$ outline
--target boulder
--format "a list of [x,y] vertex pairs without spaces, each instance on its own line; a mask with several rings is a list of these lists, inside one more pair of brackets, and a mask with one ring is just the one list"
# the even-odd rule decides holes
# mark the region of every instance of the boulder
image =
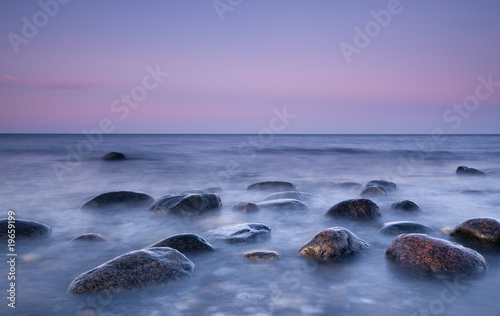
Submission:
[[261,209],[284,210],[308,210],[308,207],[302,202],[298,200],[294,199],[278,199],[276,200],[270,200],[257,203],[257,206]]
[[373,219],[381,215],[380,214],[379,207],[372,201],[368,199],[353,199],[349,200],[343,201],[335,205],[328,210],[325,215],[329,216],[342,217],[346,217],[354,219]]
[[74,279],[69,286],[68,291],[74,293],[114,293],[145,288],[160,283],[169,283],[191,275],[194,269],[194,264],[182,254],[176,250],[166,247],[150,248],[130,252],[108,261],[93,269],[83,273]]
[[200,236],[195,234],[177,234],[179,235],[174,235],[157,242],[148,247],[167,247],[178,250],[180,253],[197,252],[213,251],[214,247],[211,245],[204,239]]
[[309,200],[313,197],[311,194],[303,192],[297,191],[285,191],[283,192],[279,192],[273,193],[267,196],[263,201],[275,200],[282,199],[293,199],[301,201],[305,201]]
[[324,230],[315,235],[312,239],[299,249],[299,254],[313,259],[320,262],[333,261],[338,261],[346,257],[361,253],[362,251],[371,249],[371,246],[363,240],[359,238],[349,230],[341,227],[333,227]]
[[467,220],[460,223],[451,231],[450,236],[460,240],[474,242],[486,245],[495,246],[500,246],[500,221],[494,218],[473,218]]
[[442,274],[446,275],[467,274],[475,274],[484,272],[487,268],[487,263],[483,256],[477,252],[473,250],[443,239],[434,238],[424,234],[400,234],[391,242],[386,251],[386,256],[405,270],[419,274]]
[[371,186],[367,187],[361,192],[360,196],[365,197],[377,197],[387,195],[387,191],[384,187],[380,186],[376,185],[378,186]]
[[126,157],[123,153],[115,152],[111,152],[106,154],[100,159],[110,161],[125,160],[126,158]]
[[218,211],[223,206],[218,195],[210,193],[206,194],[187,194],[171,195],[165,196],[157,200],[150,206],[149,210],[154,213],[161,213],[185,216],[200,215]]
[[101,194],[95,197],[83,204],[80,208],[80,210],[101,209],[106,209],[122,207],[132,207],[136,208],[143,207],[147,207],[151,205],[154,201],[152,197],[147,194],[129,191],[116,191],[114,192],[109,192]]
[[433,231],[433,229],[426,225],[414,222],[406,221],[396,221],[392,222],[384,223],[382,227],[379,230],[380,233],[386,234],[397,235],[405,233],[427,233]]
[[249,186],[248,186],[247,190],[268,191],[272,191],[276,192],[294,190],[296,189],[294,185],[291,183],[283,181],[264,181],[266,182],[261,182],[253,184]]
[[419,206],[414,202],[409,200],[401,200],[403,201],[399,201],[392,203],[390,207],[393,209],[407,211],[419,211],[421,210]]
[[251,261],[273,261],[277,259],[280,257],[278,253],[274,251],[261,250],[259,251],[254,251],[245,253],[244,257],[248,260]]
[[241,202],[234,205],[233,204],[232,210],[247,213],[251,213],[256,212],[260,210],[259,206],[253,203],[249,202]]
[[461,176],[484,176],[485,174],[485,173],[479,170],[474,168],[470,168],[465,166],[458,166],[456,170],[456,175]]
[[386,189],[388,193],[389,192],[395,191],[397,190],[397,186],[396,183],[384,180],[370,180],[365,186],[365,188],[372,186],[380,186]]
[[71,241],[107,241],[107,239],[102,235],[98,233],[90,233],[88,234],[84,234],[76,237],[70,240]]
[[214,239],[230,243],[244,242],[261,238],[268,238],[270,234],[271,230],[268,226],[258,223],[243,223],[245,224],[226,225],[209,231],[207,234]]
[[[12,231],[15,230],[15,239],[40,237],[49,235],[51,232],[51,228],[44,224],[33,221],[17,219],[14,221],[10,221],[10,225],[8,218],[0,219],[0,240],[9,239],[13,236]],[[11,233],[8,232],[11,231]]]

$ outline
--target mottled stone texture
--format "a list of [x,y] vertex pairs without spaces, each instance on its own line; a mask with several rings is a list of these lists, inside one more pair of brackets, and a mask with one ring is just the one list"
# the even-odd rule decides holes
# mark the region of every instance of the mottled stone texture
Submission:
[[341,202],[335,205],[324,214],[328,216],[342,217],[346,217],[356,219],[373,219],[381,215],[380,214],[379,207],[372,201],[368,199],[354,199]]
[[220,210],[222,203],[218,195],[210,193],[205,194],[189,194],[171,195],[165,196],[155,201],[150,207],[150,211],[156,213],[163,213],[183,216],[200,215]]
[[245,253],[244,257],[248,260],[251,261],[273,261],[277,259],[279,259],[279,254],[274,251],[270,251],[263,250],[259,251],[254,251]]
[[124,206],[129,207],[147,207],[151,205],[154,201],[152,197],[147,194],[129,191],[117,191],[113,192],[109,192],[101,194],[95,197],[83,204],[80,208],[82,210],[111,208]]
[[169,247],[177,250],[182,253],[193,252],[197,252],[212,251],[214,250],[213,246],[208,243],[205,239],[198,235],[194,234],[177,234],[179,235],[174,235],[162,240],[157,242],[149,247]]
[[[45,236],[51,233],[51,228],[44,224],[33,221],[24,220],[16,219],[15,222],[15,238],[28,238]],[[0,240],[7,239],[9,238],[9,234],[8,219],[6,218],[0,220]]]
[[494,218],[473,218],[462,222],[458,225],[453,230],[449,235],[453,237],[461,240],[470,241],[487,245],[496,246],[500,246],[500,221]]

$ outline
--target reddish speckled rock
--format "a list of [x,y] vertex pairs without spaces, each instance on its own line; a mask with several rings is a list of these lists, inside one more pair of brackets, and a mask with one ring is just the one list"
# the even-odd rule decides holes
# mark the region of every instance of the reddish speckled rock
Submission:
[[262,251],[254,251],[245,253],[244,256],[247,260],[252,261],[272,261],[276,260],[280,257],[278,253],[274,251],[260,250]]
[[234,211],[238,211],[246,213],[251,213],[256,212],[260,210],[259,206],[254,203],[248,202],[241,202],[234,205],[233,204],[232,210]]
[[367,187],[362,191],[360,195],[363,197],[376,197],[383,196],[387,195],[387,191],[384,187],[380,186],[370,186],[368,187]]
[[474,218],[461,222],[449,235],[453,237],[462,240],[475,242],[487,245],[496,246],[500,246],[500,221],[494,218]]
[[386,255],[393,261],[405,270],[415,273],[422,274],[442,274],[446,275],[467,274],[467,275],[481,273],[487,269],[487,263],[483,256],[474,250],[446,240],[431,237],[424,234],[403,234],[396,237],[387,248]]
[[373,219],[380,216],[379,207],[372,201],[368,199],[355,199],[351,200],[347,200],[339,203],[335,205],[324,214],[328,216],[343,217],[349,217],[355,219]]

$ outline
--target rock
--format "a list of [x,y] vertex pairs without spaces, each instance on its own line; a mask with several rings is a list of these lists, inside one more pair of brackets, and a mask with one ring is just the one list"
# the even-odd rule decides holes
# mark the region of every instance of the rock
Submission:
[[249,186],[248,186],[247,190],[268,191],[273,191],[277,192],[282,191],[296,190],[295,186],[291,183],[282,181],[264,181],[266,182],[261,182],[253,184]]
[[9,231],[15,230],[15,239],[40,237],[48,235],[51,233],[51,228],[44,224],[33,221],[26,220],[16,219],[10,223],[11,226],[9,227],[9,222],[8,218],[0,219],[0,240],[9,239],[12,234],[9,234]]
[[263,250],[259,251],[254,251],[245,253],[244,257],[248,260],[251,261],[273,261],[277,259],[280,257],[278,253],[274,251],[270,251]]
[[267,196],[263,201],[275,200],[282,199],[293,199],[301,201],[305,201],[309,200],[314,196],[308,193],[297,191],[283,191],[285,192],[281,192],[273,193]]
[[392,203],[390,207],[393,209],[407,211],[419,211],[421,210],[419,206],[414,202],[409,200],[401,200],[403,201],[399,201]]
[[365,197],[377,197],[387,195],[387,191],[384,187],[380,186],[368,186],[370,187],[366,187],[361,193],[360,196]]
[[433,231],[429,226],[422,224],[414,222],[406,221],[397,221],[385,223],[379,230],[380,233],[397,235],[405,233],[427,233]]
[[212,230],[207,233],[209,235],[214,239],[231,243],[240,242],[244,242],[260,238],[265,238],[269,237],[271,230],[268,226],[258,223],[246,223],[244,224],[226,225]]
[[371,249],[370,245],[347,229],[340,227],[333,227],[324,230],[315,235],[312,239],[299,249],[299,254],[306,256],[320,262],[333,261],[338,261],[349,256],[361,253],[362,251]]
[[472,195],[483,195],[487,193],[485,191],[477,190],[462,190],[464,191],[460,191],[459,194]]
[[100,159],[110,161],[122,160],[125,160],[126,158],[126,157],[123,153],[115,152],[111,152],[106,154]]
[[294,199],[278,199],[276,200],[270,200],[257,203],[257,206],[262,209],[283,210],[308,210],[308,208],[305,204],[298,200]]
[[396,237],[387,248],[386,255],[393,261],[405,270],[415,273],[422,274],[443,274],[447,275],[466,274],[474,274],[484,272],[487,268],[487,263],[483,256],[471,249],[449,241],[428,236],[424,234],[401,234]]
[[373,219],[380,216],[379,207],[372,201],[368,199],[354,199],[350,200],[343,201],[335,205],[324,214],[328,216],[343,217],[347,217],[355,219]]
[[147,194],[129,191],[118,191],[114,192],[109,192],[101,194],[95,197],[83,204],[79,210],[100,209],[112,208],[125,207],[132,207],[136,208],[141,207],[147,207],[151,205],[154,201],[152,197]]
[[442,228],[441,231],[442,233],[448,235],[450,234],[452,230],[450,228],[446,227],[444,228]]
[[478,170],[478,169],[466,167],[467,166],[459,166],[456,170],[456,175],[463,176],[463,175],[468,176],[483,176],[486,174],[483,172]]
[[500,221],[494,218],[474,218],[466,220],[460,223],[451,231],[450,236],[451,236],[460,240],[474,242],[486,245],[495,246],[500,246]]
[[337,185],[341,188],[346,189],[361,189],[362,185],[360,183],[352,182],[344,182]]
[[75,293],[114,293],[145,288],[155,284],[172,282],[191,275],[194,269],[194,264],[182,254],[176,250],[166,247],[150,248],[133,251],[117,257],[104,263],[103,264],[76,277],[69,286],[68,291]]
[[178,250],[180,253],[195,252],[214,251],[214,247],[211,245],[204,239],[200,236],[195,234],[177,234],[179,235],[174,235],[155,243],[148,247],[167,247]]
[[249,202],[241,202],[234,205],[233,204],[232,210],[237,211],[239,211],[247,213],[251,213],[256,212],[260,210],[259,206],[253,203]]
[[107,241],[107,239],[102,235],[98,233],[90,233],[88,234],[84,234],[76,237],[70,240],[71,241]]
[[365,189],[366,187],[375,186],[380,186],[386,189],[388,193],[389,192],[396,191],[397,189],[397,185],[393,182],[388,181],[384,180],[371,180],[365,185]]
[[150,207],[150,211],[156,213],[161,213],[185,216],[200,215],[218,211],[223,206],[218,195],[210,193],[206,194],[189,194],[171,195],[165,196],[155,201]]

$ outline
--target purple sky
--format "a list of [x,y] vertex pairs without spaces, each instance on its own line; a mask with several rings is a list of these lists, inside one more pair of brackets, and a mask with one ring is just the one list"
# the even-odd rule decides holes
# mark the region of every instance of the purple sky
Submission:
[[[113,122],[114,133],[259,133],[284,107],[294,116],[280,133],[430,133],[437,129],[450,133],[500,133],[500,1],[414,0],[390,1],[224,0],[130,1],[76,0],[61,4],[55,0],[35,1],[0,1],[0,132],[75,133],[98,128],[103,119]],[[160,72],[156,80],[150,73]]]

